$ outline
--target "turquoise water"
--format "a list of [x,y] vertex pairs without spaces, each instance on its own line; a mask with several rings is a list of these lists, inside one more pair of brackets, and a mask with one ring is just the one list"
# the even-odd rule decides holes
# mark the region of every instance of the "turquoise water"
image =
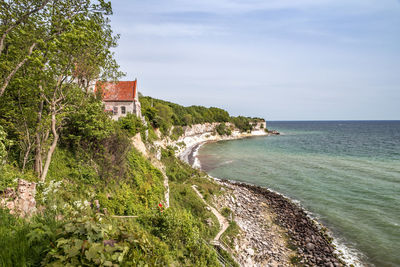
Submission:
[[199,159],[203,168],[212,176],[250,183],[270,188],[298,201],[331,230],[336,238],[347,247],[361,253],[363,262],[370,266],[400,266],[400,121],[349,122],[272,122],[268,124],[268,129],[275,129],[282,133],[282,136],[258,137],[241,140],[219,142],[205,145],[199,150]]

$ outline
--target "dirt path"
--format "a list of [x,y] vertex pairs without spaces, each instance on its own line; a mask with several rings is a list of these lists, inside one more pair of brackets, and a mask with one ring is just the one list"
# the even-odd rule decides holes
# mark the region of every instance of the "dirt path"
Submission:
[[217,218],[219,222],[220,226],[220,230],[214,239],[214,242],[219,242],[219,240],[221,236],[226,230],[229,226],[229,224],[228,220],[213,207],[208,204],[204,199],[201,193],[197,190],[196,185],[192,185],[192,187],[193,189],[206,205],[210,208],[212,212]]
[[161,171],[162,174],[164,178],[163,185],[164,183],[165,190],[164,197],[165,201],[164,206],[165,208],[169,208],[170,204],[170,200],[169,202],[170,196],[169,181],[165,171],[165,167],[160,161],[156,159],[152,159],[151,161],[153,165],[154,166]]

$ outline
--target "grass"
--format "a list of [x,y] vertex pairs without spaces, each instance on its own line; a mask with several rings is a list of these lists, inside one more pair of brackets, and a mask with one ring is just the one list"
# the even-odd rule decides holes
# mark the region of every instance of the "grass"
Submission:
[[8,210],[0,209],[0,266],[39,266],[46,253],[50,250],[55,239],[55,229],[58,227],[59,223],[55,221],[53,216],[47,215],[43,217],[35,217],[28,221],[21,219],[9,214]]
[[223,234],[221,238],[231,249],[234,249],[235,242],[234,241],[236,238],[240,233],[240,228],[235,221],[231,221],[228,228],[227,229]]

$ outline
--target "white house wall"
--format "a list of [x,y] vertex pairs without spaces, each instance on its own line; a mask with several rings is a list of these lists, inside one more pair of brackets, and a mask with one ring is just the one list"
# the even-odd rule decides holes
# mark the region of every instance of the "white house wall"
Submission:
[[[117,114],[113,114],[111,119],[118,120],[119,117],[124,116],[129,113],[137,114],[135,107],[134,102],[128,101],[130,102],[125,102],[119,101],[117,102],[106,102],[105,105],[105,109],[107,110],[111,110],[111,111],[115,108],[113,107],[118,107],[118,111]],[[121,107],[124,106],[125,106],[126,110],[126,114],[122,114],[121,111]]]

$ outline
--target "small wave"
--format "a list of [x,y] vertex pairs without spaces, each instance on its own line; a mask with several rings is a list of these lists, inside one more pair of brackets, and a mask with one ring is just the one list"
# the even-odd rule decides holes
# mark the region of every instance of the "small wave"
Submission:
[[220,164],[218,165],[220,166],[229,164],[234,162],[234,160],[230,160],[223,162]]
[[[355,267],[362,267],[366,266],[359,260],[366,257],[357,250],[349,247],[345,245],[343,241],[338,238],[337,238],[330,232],[329,231],[329,235],[333,237],[333,245],[335,245],[339,258],[340,258],[349,265],[353,265]],[[372,266],[371,264],[368,266]]]
[[202,143],[198,145],[197,146],[193,151],[192,155],[193,159],[193,162],[192,167],[197,169],[201,169],[201,163],[198,157],[199,149],[205,144],[203,143]]

